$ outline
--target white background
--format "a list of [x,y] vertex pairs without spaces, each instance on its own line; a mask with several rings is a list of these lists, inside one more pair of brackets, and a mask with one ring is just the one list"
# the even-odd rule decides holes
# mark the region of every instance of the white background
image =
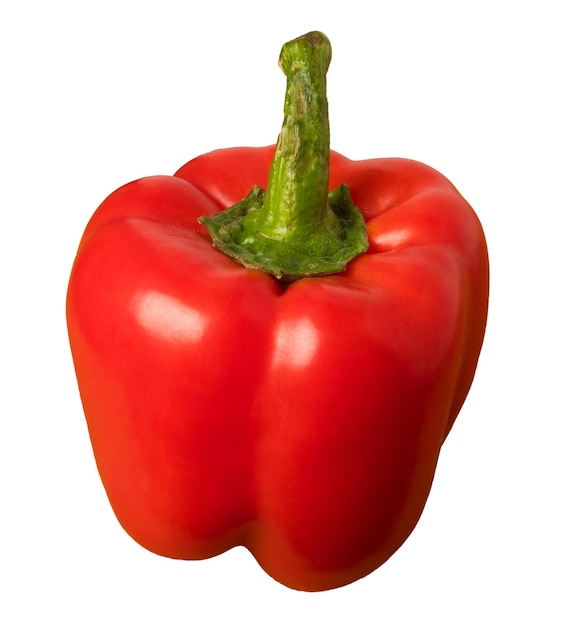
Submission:
[[[587,165],[586,24],[581,0],[410,1],[182,1],[23,2],[3,3],[0,13],[1,394],[0,399],[0,624],[102,625],[273,624],[458,625],[587,624],[586,478],[585,229]],[[112,515],[95,468],[68,348],[64,310],[67,279],[84,226],[103,197],[127,181],[151,174],[171,174],[190,158],[218,147],[273,144],[280,127],[285,80],[276,63],[282,43],[316,28],[328,34],[334,49],[328,84],[333,148],[354,159],[400,155],[428,163],[450,178],[478,212],[486,231],[493,268],[490,316],[484,349],[470,396],[442,452],[430,499],[419,525],[403,547],[380,570],[346,588],[314,595],[291,591],[270,579],[243,548],[204,562],[176,562],[151,555],[126,536]]]

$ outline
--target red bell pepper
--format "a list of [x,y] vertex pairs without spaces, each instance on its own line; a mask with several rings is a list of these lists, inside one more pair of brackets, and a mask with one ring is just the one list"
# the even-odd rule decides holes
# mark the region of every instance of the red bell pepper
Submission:
[[431,486],[439,452],[471,386],[484,334],[488,300],[488,257],[482,228],[473,210],[445,177],[421,163],[395,158],[352,161],[330,150],[324,83],[331,49],[324,35],[313,33],[285,45],[280,60],[287,77],[285,116],[277,147],[225,149],[194,158],[173,176],[152,176],[125,185],[107,198],[92,217],[84,233],[72,271],[67,298],[68,329],[79,387],[98,469],[116,517],[133,538],[154,553],[180,559],[204,559],[239,545],[246,546],[266,571],[283,584],[299,590],[322,590],[346,585],[379,567],[405,541],[419,519]]

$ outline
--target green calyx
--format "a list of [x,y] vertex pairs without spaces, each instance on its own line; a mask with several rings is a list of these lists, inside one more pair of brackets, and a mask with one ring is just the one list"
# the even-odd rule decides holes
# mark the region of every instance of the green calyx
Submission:
[[283,45],[279,63],[287,78],[283,123],[272,162],[266,192],[255,186],[248,196],[235,205],[216,215],[198,220],[208,229],[216,247],[245,266],[262,270],[285,282],[291,282],[304,277],[327,275],[343,271],[350,260],[366,251],[368,247],[365,222],[360,210],[353,204],[348,187],[343,185],[328,192],[330,149],[328,110],[326,95],[326,74],[331,58],[331,45],[323,33],[313,32]]

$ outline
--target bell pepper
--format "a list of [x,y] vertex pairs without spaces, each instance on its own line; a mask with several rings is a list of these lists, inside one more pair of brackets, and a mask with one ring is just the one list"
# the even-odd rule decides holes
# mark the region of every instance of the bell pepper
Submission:
[[475,212],[446,178],[424,164],[395,157],[353,161],[330,150],[325,78],[332,52],[327,37],[315,32],[285,44],[279,60],[287,79],[283,126],[276,147],[220,149],[193,159],[174,175],[143,178],[119,188],[102,203],[86,226],[72,269],[67,296],[67,323],[76,374],[97,467],[114,513],[127,533],[151,552],[177,559],[204,559],[244,545],[269,575],[293,589],[312,591],[331,589],[353,582],[378,568],[401,546],[416,525],[428,496],[442,445],[469,391],[482,345],[487,314],[489,275],[487,250],[482,228]]

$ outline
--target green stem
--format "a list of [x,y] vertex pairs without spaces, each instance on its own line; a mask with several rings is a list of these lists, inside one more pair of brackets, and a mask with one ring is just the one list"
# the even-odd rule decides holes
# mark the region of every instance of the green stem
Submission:
[[282,46],[279,64],[287,78],[284,111],[284,119],[271,168],[264,202],[261,232],[269,237],[283,240],[296,236],[298,224],[309,229],[320,226],[320,222],[326,212],[328,192],[330,134],[326,93],[326,74],[331,58],[331,48],[327,39],[319,33],[311,33]]
[[328,193],[330,149],[328,110],[326,95],[326,74],[331,58],[331,48],[328,39],[321,33],[313,32],[283,45],[279,63],[287,78],[283,123],[270,170],[266,193],[256,186],[244,200],[215,216],[199,218],[212,235],[215,246],[245,266],[260,269],[286,282],[305,277],[342,272],[349,261],[367,250],[366,228],[361,211],[352,203],[348,186],[342,185]]

